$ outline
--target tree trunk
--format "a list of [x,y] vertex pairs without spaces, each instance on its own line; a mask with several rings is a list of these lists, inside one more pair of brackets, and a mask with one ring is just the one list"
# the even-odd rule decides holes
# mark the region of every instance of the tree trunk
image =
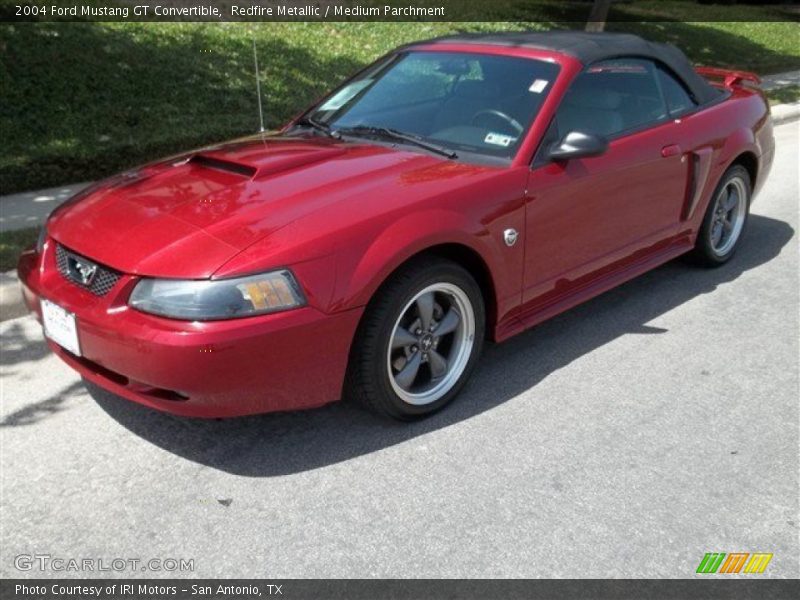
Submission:
[[605,27],[606,21],[612,0],[594,0],[592,8],[586,25],[585,30],[589,32],[602,32]]

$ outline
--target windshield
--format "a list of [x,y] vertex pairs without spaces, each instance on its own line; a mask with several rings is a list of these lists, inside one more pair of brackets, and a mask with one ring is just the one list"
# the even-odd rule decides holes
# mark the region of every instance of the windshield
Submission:
[[380,138],[380,133],[400,133],[451,151],[451,155],[468,153],[511,160],[541,107],[560,69],[556,64],[532,59],[480,54],[433,52],[408,52],[391,56],[362,73],[329,96],[319,105],[306,114],[306,120],[341,134]]

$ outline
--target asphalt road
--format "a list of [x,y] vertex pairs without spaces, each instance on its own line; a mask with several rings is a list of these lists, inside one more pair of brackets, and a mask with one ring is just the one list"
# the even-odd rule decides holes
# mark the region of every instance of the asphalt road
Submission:
[[[388,423],[341,403],[310,412],[221,421],[193,421],[162,415],[95,390],[88,394],[76,375],[45,350],[37,323],[28,317],[2,322],[2,492],[0,570],[2,576],[56,576],[60,572],[16,571],[15,556],[39,553],[61,558],[194,559],[194,576],[331,577],[691,577],[705,552],[770,552],[775,555],[763,576],[800,577],[798,418],[798,162],[800,129],[797,122],[779,126],[777,163],[757,203],[737,259],[719,270],[701,270],[676,261],[485,353],[477,375],[454,406],[425,422],[408,425]],[[163,576],[168,573],[125,571],[121,575]]]

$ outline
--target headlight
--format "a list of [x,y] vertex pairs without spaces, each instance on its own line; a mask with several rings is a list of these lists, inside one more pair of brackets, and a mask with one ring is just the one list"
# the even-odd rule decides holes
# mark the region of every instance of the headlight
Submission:
[[186,320],[211,320],[244,317],[290,309],[304,305],[306,299],[291,272],[286,269],[263,274],[231,279],[203,280],[142,279],[136,286],[129,299],[130,306],[141,311],[167,317]]
[[41,255],[43,251],[45,242],[47,238],[47,232],[46,225],[43,225],[40,230],[38,236],[36,244],[36,251],[38,255]]

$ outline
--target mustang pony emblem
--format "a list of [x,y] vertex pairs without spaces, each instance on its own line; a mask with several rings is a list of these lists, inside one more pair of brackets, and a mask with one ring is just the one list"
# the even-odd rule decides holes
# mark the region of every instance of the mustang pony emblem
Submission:
[[89,262],[85,262],[73,257],[69,257],[68,265],[70,271],[84,286],[90,286],[97,272],[97,265]]

